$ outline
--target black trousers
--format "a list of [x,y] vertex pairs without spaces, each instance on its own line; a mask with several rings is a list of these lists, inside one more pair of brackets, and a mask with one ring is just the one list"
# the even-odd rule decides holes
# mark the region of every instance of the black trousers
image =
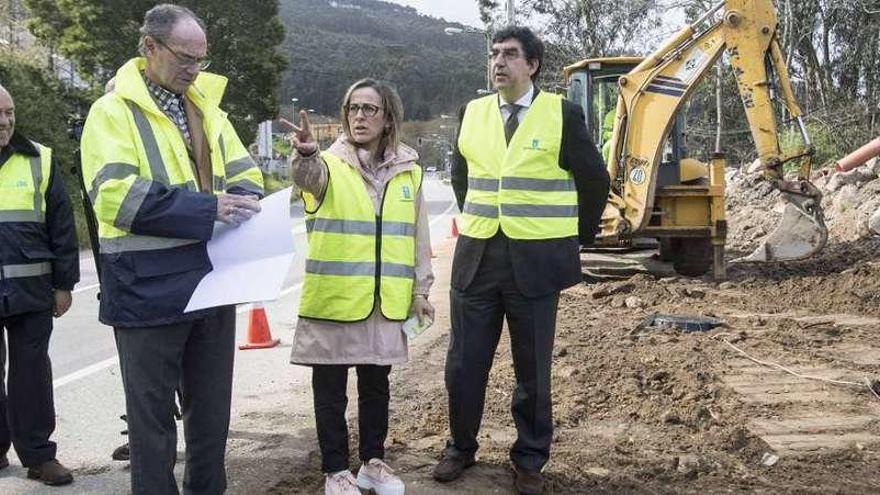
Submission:
[[[349,469],[349,457],[348,430],[345,415],[348,399],[346,394],[349,365],[312,365],[312,383],[317,434],[322,457],[322,472],[331,473]],[[384,459],[384,443],[387,436],[389,412],[389,384],[388,377],[392,366],[364,365],[356,365],[358,398],[359,458],[365,462],[373,458]]]
[[173,414],[176,388],[181,387],[183,421],[186,446],[186,461],[183,484],[184,493],[201,494],[220,494],[226,489],[225,452],[229,426],[235,340],[235,311],[233,305],[215,309],[209,316],[197,320],[164,326],[114,329],[120,359],[125,395],[130,448],[131,488],[133,494],[175,494],[179,492],[173,473],[177,449],[177,430]]
[[511,408],[518,435],[510,453],[511,460],[522,469],[540,470],[548,460],[552,434],[551,363],[559,292],[536,298],[526,298],[519,289],[514,278],[506,236],[500,235],[489,240],[476,274],[465,290],[451,289],[451,336],[447,355],[445,379],[449,400],[449,415],[451,436],[446,454],[453,457],[474,456],[479,446],[477,438],[484,408],[486,387],[505,316],[509,327],[516,383]]
[[[36,467],[56,457],[56,444],[49,440],[55,428],[55,417],[51,363],[48,354],[49,341],[53,326],[51,310],[0,318],[0,455],[6,454],[12,444],[23,466]],[[4,372],[7,355],[9,362],[8,380],[4,384]],[[8,344],[8,355],[4,343],[4,327]]]

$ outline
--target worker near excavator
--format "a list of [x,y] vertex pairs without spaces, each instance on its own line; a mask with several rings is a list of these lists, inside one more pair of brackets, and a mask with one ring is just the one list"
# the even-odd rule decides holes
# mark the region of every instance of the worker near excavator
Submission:
[[526,27],[508,27],[497,32],[492,40],[491,67],[496,94],[472,100],[462,109],[453,160],[452,183],[463,221],[453,261],[451,287],[451,333],[445,372],[451,434],[440,462],[432,474],[440,482],[453,481],[474,463],[487,382],[505,317],[509,328],[517,384],[513,394],[512,411],[518,434],[510,453],[518,493],[540,493],[544,487],[541,471],[549,458],[552,435],[551,365],[559,291],[582,281],[578,245],[593,241],[609,190],[609,179],[600,155],[589,135],[581,108],[552,93],[540,91],[535,84],[542,67],[543,43]]

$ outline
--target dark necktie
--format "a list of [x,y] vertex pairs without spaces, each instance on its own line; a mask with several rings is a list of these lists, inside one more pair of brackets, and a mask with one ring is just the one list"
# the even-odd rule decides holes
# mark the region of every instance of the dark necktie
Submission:
[[517,116],[523,106],[515,104],[507,104],[506,107],[510,111],[510,115],[507,120],[504,127],[505,131],[505,137],[508,145],[518,127],[519,121]]

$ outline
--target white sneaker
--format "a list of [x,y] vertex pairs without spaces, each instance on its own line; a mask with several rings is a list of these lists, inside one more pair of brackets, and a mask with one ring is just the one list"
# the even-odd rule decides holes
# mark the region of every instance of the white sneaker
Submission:
[[404,495],[405,490],[404,483],[398,476],[394,475],[394,471],[385,463],[380,459],[374,458],[362,465],[358,472],[357,481],[357,486],[364,490],[372,490],[377,495]]
[[358,488],[357,483],[352,473],[348,470],[346,470],[326,475],[325,484],[325,495],[362,495]]

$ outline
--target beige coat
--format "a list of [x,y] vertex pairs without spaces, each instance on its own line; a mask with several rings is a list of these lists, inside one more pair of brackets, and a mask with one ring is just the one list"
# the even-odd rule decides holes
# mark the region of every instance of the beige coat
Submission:
[[[295,329],[291,361],[295,364],[364,364],[387,365],[403,363],[409,358],[406,338],[402,331],[402,322],[389,321],[377,310],[378,304],[372,313],[365,321],[350,323],[341,323],[304,319],[299,319]],[[327,150],[359,171],[378,215],[386,185],[395,175],[412,169],[418,157],[417,152],[402,143],[397,152],[387,151],[381,163],[373,163],[365,151],[357,149],[343,135]],[[421,189],[415,198],[416,220],[416,252],[414,294],[427,296],[433,282],[431,242],[425,201]],[[316,155],[309,157],[295,155],[292,161],[293,181],[299,188],[318,197],[325,191],[329,179],[326,164]]]

